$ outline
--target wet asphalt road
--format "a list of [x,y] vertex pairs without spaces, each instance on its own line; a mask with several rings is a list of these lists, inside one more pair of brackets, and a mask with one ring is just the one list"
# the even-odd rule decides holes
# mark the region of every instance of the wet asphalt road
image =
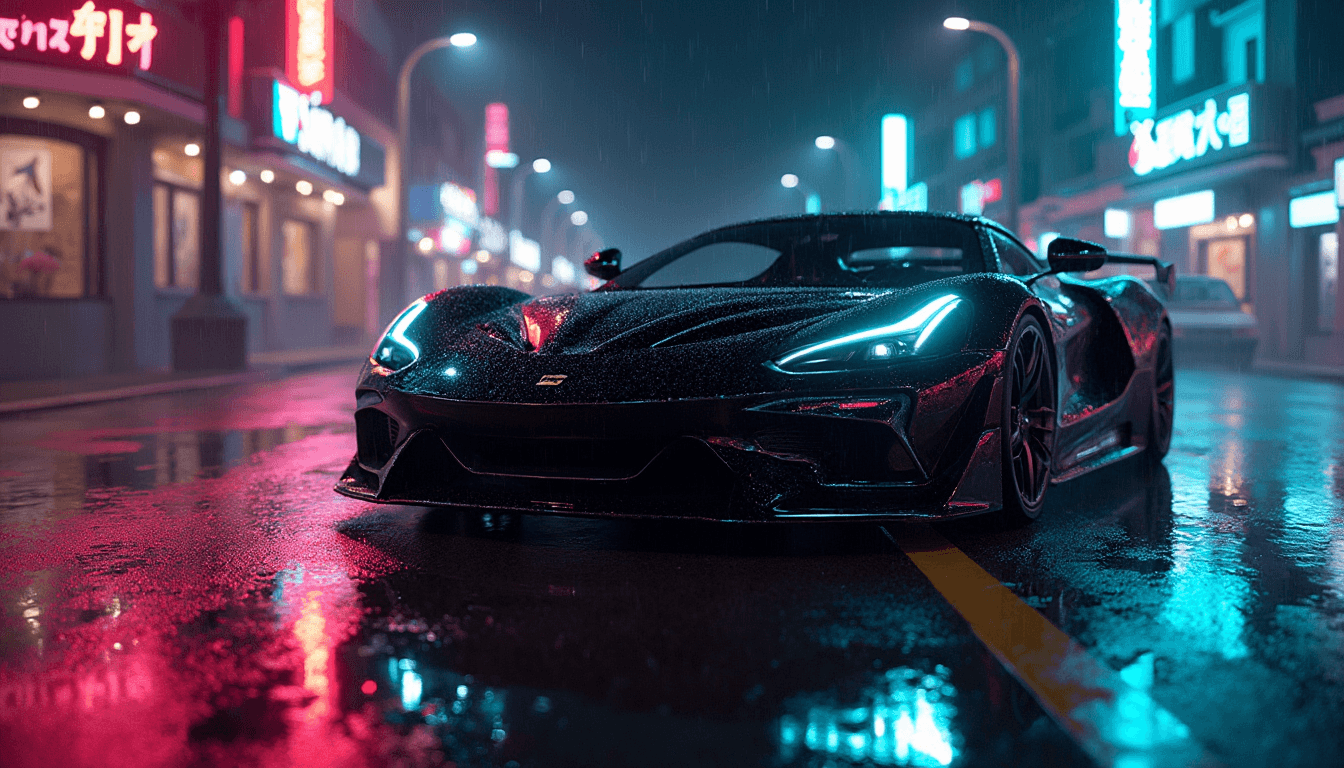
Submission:
[[[755,526],[614,522],[373,506],[336,496],[330,489],[353,450],[351,375],[341,371],[242,388],[125,401],[0,419],[0,762],[7,766],[152,765],[1088,765],[1086,745],[989,648],[983,631],[901,550],[902,526]],[[1171,713],[1208,755],[1230,766],[1325,766],[1344,762],[1344,386],[1189,369],[1179,373],[1175,446],[1162,469],[1123,464],[1054,489],[1043,519],[1027,530],[1001,530],[977,520],[940,525],[935,531],[1075,641],[1084,654]]]

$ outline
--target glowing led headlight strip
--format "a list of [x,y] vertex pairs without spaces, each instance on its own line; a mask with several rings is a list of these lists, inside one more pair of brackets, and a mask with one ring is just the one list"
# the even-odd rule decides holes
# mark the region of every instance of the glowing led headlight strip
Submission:
[[[947,310],[938,316],[939,321],[960,300],[957,296],[949,294],[933,300],[915,312],[895,324],[856,333],[803,348],[787,355],[776,362],[777,366],[782,366],[800,357],[812,354],[819,351],[868,339],[909,333],[921,328],[942,310]],[[924,332],[916,343],[916,348],[926,338],[929,329],[925,328]]]
[[935,329],[961,302],[961,299],[956,299],[942,308],[928,323],[918,337],[913,348],[916,353],[919,350]]
[[[385,335],[385,339],[393,341],[401,345],[412,353],[414,360],[418,360],[420,353],[418,346],[404,335],[416,319],[425,309],[427,305],[423,299],[418,299],[394,322]],[[378,347],[382,346],[381,341]]]

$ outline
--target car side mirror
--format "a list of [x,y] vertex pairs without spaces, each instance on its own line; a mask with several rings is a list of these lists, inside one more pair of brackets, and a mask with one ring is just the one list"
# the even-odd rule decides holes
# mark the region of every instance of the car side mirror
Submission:
[[584,269],[589,275],[605,281],[616,277],[621,271],[621,251],[615,248],[611,248],[593,253],[584,262]]
[[1086,272],[1098,269],[1106,263],[1107,254],[1105,248],[1100,245],[1088,241],[1070,238],[1058,237],[1049,243],[1047,255],[1050,271],[1055,273],[1070,272]]

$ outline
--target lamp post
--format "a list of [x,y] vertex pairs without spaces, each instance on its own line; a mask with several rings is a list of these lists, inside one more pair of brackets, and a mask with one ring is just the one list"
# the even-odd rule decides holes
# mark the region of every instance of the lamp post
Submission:
[[803,183],[796,174],[786,173],[780,178],[780,184],[787,189],[797,189],[805,195],[805,213],[821,213],[821,199],[819,194],[809,186]]
[[399,156],[398,169],[398,203],[397,244],[393,251],[393,259],[384,265],[393,267],[382,283],[381,298],[382,314],[386,317],[400,310],[405,301],[406,272],[411,256],[411,248],[406,236],[409,223],[408,200],[409,196],[410,136],[410,81],[414,68],[425,55],[433,51],[449,47],[465,48],[473,46],[477,39],[473,33],[461,32],[452,35],[439,37],[423,42],[410,53],[400,67],[397,84],[397,121]]
[[[575,201],[574,193],[569,190],[563,190],[551,198],[541,215],[542,225],[542,234],[540,245],[545,250],[549,250],[551,256],[556,255],[557,249],[556,241],[559,230],[555,225],[555,217],[561,206],[571,205]],[[563,229],[563,220],[559,227]]]
[[817,136],[814,142],[817,149],[824,151],[834,151],[838,159],[842,178],[843,201],[840,207],[846,209],[853,205],[853,186],[854,176],[853,172],[855,159],[853,150],[844,141],[828,135]]
[[544,158],[538,158],[518,173],[513,181],[510,204],[510,230],[519,229],[521,221],[521,210],[523,203],[525,191],[525,180],[534,173],[543,174],[550,172],[552,165],[550,161]]
[[1008,89],[1007,100],[1008,122],[1007,143],[1008,169],[1005,196],[1008,209],[1008,225],[1015,234],[1019,226],[1018,216],[1020,187],[1019,177],[1021,161],[1019,143],[1020,121],[1019,84],[1020,74],[1020,58],[1016,47],[1006,33],[998,27],[988,23],[957,17],[949,17],[942,22],[945,28],[956,31],[977,31],[991,36],[1000,44],[1006,53],[1008,68]]

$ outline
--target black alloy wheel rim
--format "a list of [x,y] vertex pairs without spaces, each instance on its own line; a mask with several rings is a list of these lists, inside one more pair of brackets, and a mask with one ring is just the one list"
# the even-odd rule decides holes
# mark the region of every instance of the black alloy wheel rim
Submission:
[[1025,510],[1035,508],[1043,498],[1050,470],[1054,439],[1055,413],[1053,398],[1053,386],[1044,336],[1036,326],[1028,325],[1019,338],[1013,357],[1009,415],[1011,464],[1020,503]]
[[1171,437],[1174,413],[1174,368],[1170,339],[1165,331],[1159,336],[1155,389],[1154,435],[1159,446],[1165,447]]

